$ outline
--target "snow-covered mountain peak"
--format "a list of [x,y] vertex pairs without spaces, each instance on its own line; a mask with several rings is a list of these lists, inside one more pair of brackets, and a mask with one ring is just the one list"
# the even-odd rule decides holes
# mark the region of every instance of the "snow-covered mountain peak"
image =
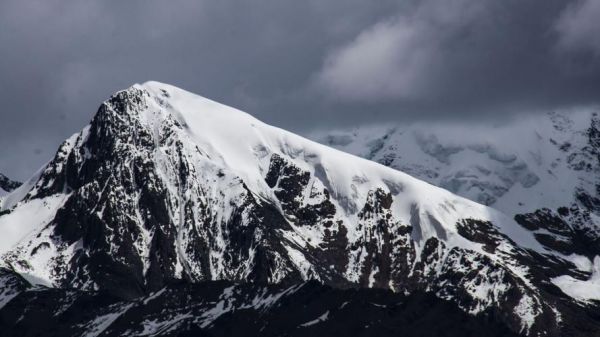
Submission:
[[[175,133],[178,139],[191,151],[201,152],[200,156],[223,169],[230,171],[241,178],[253,192],[269,198],[274,194],[264,178],[269,169],[271,157],[276,154],[301,169],[309,171],[325,186],[334,197],[348,198],[342,209],[351,214],[356,213],[358,206],[366,201],[369,191],[378,188],[397,194],[401,192],[411,196],[412,200],[407,201],[402,212],[408,214],[414,204],[432,205],[436,203],[442,205],[462,203],[473,209],[469,211],[487,215],[498,212],[473,203],[405,174],[371,161],[330,148],[278,128],[266,124],[246,113],[172,86],[157,82],[147,82],[117,93],[109,102],[106,110],[133,112],[146,130],[150,130],[160,140]],[[339,165],[339,163],[353,163],[350,165]]]
[[[573,303],[556,288],[547,289],[554,279],[588,281],[592,274],[588,254],[572,247],[566,250],[538,239],[538,223],[525,218],[518,222],[500,212],[386,166],[317,143],[264,123],[245,113],[166,84],[148,82],[119,92],[103,103],[88,126],[62,143],[54,159],[20,188],[7,196],[0,218],[2,264],[34,283],[88,290],[106,290],[127,298],[150,294],[174,280],[193,282],[215,280],[290,283],[313,279],[339,287],[377,287],[399,291],[426,290],[457,303],[470,314],[499,309],[504,320],[517,331],[535,331],[541,334],[557,327]],[[420,146],[439,162],[453,162],[456,149],[425,135]],[[511,157],[492,149],[475,149],[499,162],[513,162]]]

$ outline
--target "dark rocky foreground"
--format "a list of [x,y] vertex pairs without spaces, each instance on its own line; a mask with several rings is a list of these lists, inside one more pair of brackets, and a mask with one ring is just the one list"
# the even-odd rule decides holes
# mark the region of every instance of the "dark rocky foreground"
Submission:
[[450,337],[487,336],[491,337],[516,336],[489,314],[472,316],[465,313],[452,303],[423,292],[415,292],[407,296],[382,289],[336,289],[313,281],[289,286],[276,285],[238,284],[222,281],[193,284],[181,282],[171,284],[155,293],[133,300],[121,300],[104,292],[95,292],[31,287],[17,275],[3,277],[13,277],[14,285],[22,291],[0,310],[0,336],[231,336],[429,336]]

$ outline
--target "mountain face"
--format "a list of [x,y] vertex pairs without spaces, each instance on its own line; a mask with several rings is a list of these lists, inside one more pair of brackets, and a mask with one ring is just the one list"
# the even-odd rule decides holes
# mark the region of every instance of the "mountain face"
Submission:
[[[132,307],[137,299],[152,296],[174,283],[195,284],[223,281],[289,289],[310,279],[337,289],[374,288],[399,294],[427,292],[449,301],[468,314],[484,316],[510,328],[513,332],[534,336],[587,336],[600,333],[598,292],[600,259],[595,259],[595,247],[580,244],[589,238],[549,210],[516,218],[431,185],[389,167],[329,148],[263,123],[242,112],[162,83],[150,82],[119,92],[103,103],[89,125],[63,143],[52,161],[16,190],[3,198],[0,213],[0,252],[4,270],[2,294],[5,304],[0,313],[10,323],[12,314],[39,301],[36,293],[21,290],[27,284],[49,288],[38,295],[66,302],[72,292],[89,299],[97,292],[108,294],[98,308]],[[220,310],[207,306],[187,314],[197,316]],[[584,213],[572,207],[564,217]],[[580,228],[595,228],[582,219]],[[111,320],[96,324],[113,327]],[[523,179],[529,184],[536,179],[531,176]],[[116,317],[114,313],[106,312],[103,317]]]
[[[593,273],[597,268],[595,257],[600,254],[600,116],[591,110],[540,115],[493,127],[476,125],[422,124],[418,123],[393,127],[369,127],[315,134],[311,136],[328,145],[366,158],[407,173],[469,199],[491,206],[514,218],[517,222],[534,233],[536,240],[546,247],[566,255],[583,255],[586,270]],[[591,288],[571,278],[558,278],[553,280],[564,292],[580,300],[597,299],[600,284],[596,283]]]
[[11,180],[7,177],[1,173],[0,174],[0,197],[1,197],[11,192],[17,188],[21,185],[21,183],[16,181]]

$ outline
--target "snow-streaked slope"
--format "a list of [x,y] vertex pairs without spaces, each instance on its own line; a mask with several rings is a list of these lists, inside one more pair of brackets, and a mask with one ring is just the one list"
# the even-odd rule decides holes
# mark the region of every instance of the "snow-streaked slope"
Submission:
[[360,127],[352,129],[314,133],[310,137],[330,146],[373,160],[402,171],[475,201],[489,205],[508,214],[526,213],[544,207],[552,209],[571,204],[575,199],[575,188],[593,188],[600,173],[593,154],[586,149],[590,144],[589,129],[597,123],[598,118],[591,109],[529,116],[494,126],[477,124],[427,123],[410,123],[405,125]]
[[[600,118],[593,108],[530,116],[495,126],[476,124],[418,123],[390,126],[374,126],[315,133],[310,137],[328,145],[373,160],[402,171],[475,201],[489,205],[502,211],[509,216],[527,220],[541,242],[566,254],[576,253],[587,256],[586,265],[591,266],[600,249]],[[596,287],[591,282],[563,277],[552,281],[568,294],[576,294],[579,299],[600,300]],[[592,267],[583,268],[591,273]]]
[[[277,198],[264,179],[268,170],[270,155],[277,154],[288,159],[293,164],[311,173],[315,178],[313,185],[326,186],[334,201],[347,200],[345,205],[341,205],[343,220],[352,220],[356,215],[356,207],[365,203],[370,192],[378,188],[410,198],[396,198],[391,211],[398,220],[405,223],[410,221],[410,209],[415,206],[437,218],[448,232],[449,241],[456,240],[458,244],[466,244],[462,238],[456,236],[454,226],[450,225],[463,218],[487,219],[497,221],[502,231],[508,234],[525,247],[541,249],[530,233],[496,210],[469,201],[403,173],[378,164],[311,141],[281,129],[267,125],[243,112],[171,86],[151,82],[142,86],[152,94],[159,95],[165,90],[171,95],[166,109],[161,109],[161,113],[147,112],[146,117],[157,128],[156,116],[159,121],[172,115],[188,129],[184,136],[195,146],[199,146],[218,166],[226,168],[242,179],[252,191],[262,197],[277,202]],[[422,242],[431,237],[425,233]],[[430,232],[432,228],[423,228],[423,231]],[[452,205],[453,210],[448,210],[448,205]]]
[[286,283],[315,279],[332,285],[389,288],[396,291],[428,290],[454,302],[471,314],[499,309],[502,319],[516,331],[537,335],[554,334],[560,329],[560,321],[570,319],[572,300],[545,286],[558,276],[589,280],[591,271],[582,269],[580,250],[567,251],[539,242],[538,229],[533,230],[528,218],[517,221],[491,208],[456,195],[391,168],[331,148],[265,124],[240,111],[163,83],[149,82],[120,92],[104,102],[89,125],[61,145],[54,159],[22,187],[6,197],[0,219],[0,233],[10,233],[0,248],[3,262],[32,282],[86,289],[104,289],[124,297],[133,297],[157,290],[175,278],[189,281],[220,280]]
[[567,294],[572,297],[582,301],[588,301],[591,299],[600,300],[600,258],[598,255],[594,260],[591,269],[592,276],[586,280],[581,280],[568,276],[559,276],[551,281],[558,286]]

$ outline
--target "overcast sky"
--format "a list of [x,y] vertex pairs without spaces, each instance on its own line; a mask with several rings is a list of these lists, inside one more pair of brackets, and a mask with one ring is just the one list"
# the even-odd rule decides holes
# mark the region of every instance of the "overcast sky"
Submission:
[[51,157],[61,141],[87,124],[101,102],[114,92],[137,82],[155,80],[169,83],[246,111],[268,123],[301,133],[317,128],[330,128],[374,122],[409,121],[418,118],[453,120],[459,119],[480,122],[567,107],[593,106],[600,102],[600,0],[409,0],[399,1],[377,0],[299,0],[123,1],[1,0],[0,8],[0,172],[23,180]]

